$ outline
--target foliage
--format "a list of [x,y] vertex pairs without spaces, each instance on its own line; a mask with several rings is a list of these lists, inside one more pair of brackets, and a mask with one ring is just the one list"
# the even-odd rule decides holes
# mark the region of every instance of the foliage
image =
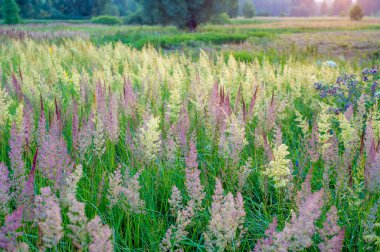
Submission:
[[104,15],[102,16],[98,16],[91,19],[92,23],[98,24],[113,25],[121,25],[122,23],[121,19],[117,17],[112,16],[108,16]]
[[210,18],[209,23],[219,25],[229,24],[230,22],[230,18],[227,13],[223,12],[225,13],[222,13],[218,15],[214,15]]
[[351,20],[355,20],[356,21],[360,20],[364,17],[364,13],[360,5],[358,4],[356,4],[352,6],[350,10],[350,16]]
[[246,18],[251,18],[255,16],[256,12],[256,10],[254,4],[251,2],[246,2],[243,7],[243,16]]
[[21,22],[19,15],[20,10],[15,0],[4,0],[2,4],[2,10],[5,24],[16,24]]

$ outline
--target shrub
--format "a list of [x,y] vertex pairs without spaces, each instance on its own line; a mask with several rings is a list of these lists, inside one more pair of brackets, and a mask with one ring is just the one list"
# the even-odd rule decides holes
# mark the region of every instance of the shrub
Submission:
[[101,16],[98,16],[91,19],[92,23],[98,24],[113,25],[121,25],[122,23],[121,19],[117,17],[113,16],[110,16],[105,15]]
[[20,10],[15,0],[4,0],[2,6],[3,15],[5,24],[16,24],[20,22],[19,12]]
[[355,20],[356,21],[360,20],[364,17],[364,13],[360,5],[359,4],[355,4],[351,9],[350,12],[350,16],[351,20]]
[[229,24],[230,22],[230,18],[228,14],[224,12],[218,15],[215,15],[211,17],[209,22],[212,24],[218,24],[220,25],[225,24]]
[[247,2],[244,4],[243,11],[243,16],[246,18],[251,18],[255,16],[256,12],[255,7],[252,2]]

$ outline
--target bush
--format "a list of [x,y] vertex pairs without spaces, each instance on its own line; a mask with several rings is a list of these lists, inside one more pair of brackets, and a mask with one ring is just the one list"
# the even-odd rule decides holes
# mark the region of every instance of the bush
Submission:
[[209,23],[214,24],[222,25],[223,24],[229,24],[230,22],[230,18],[228,14],[224,12],[218,15],[215,15],[210,18]]
[[3,15],[5,24],[15,24],[20,23],[21,19],[20,21],[19,12],[20,10],[15,0],[4,0],[2,6]]
[[360,5],[359,4],[355,4],[351,9],[350,12],[350,16],[351,20],[355,20],[356,21],[360,20],[364,17],[364,13]]
[[110,16],[104,15],[102,16],[98,16],[91,19],[92,23],[98,24],[113,25],[120,25],[122,24],[122,20],[119,18],[114,16]]
[[256,12],[255,7],[252,2],[247,2],[244,4],[243,11],[243,16],[246,18],[251,18],[255,16]]

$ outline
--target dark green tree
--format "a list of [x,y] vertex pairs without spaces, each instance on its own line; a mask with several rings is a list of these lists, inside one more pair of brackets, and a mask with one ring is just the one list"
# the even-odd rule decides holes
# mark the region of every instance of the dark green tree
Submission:
[[21,20],[19,16],[20,9],[15,1],[16,0],[3,0],[2,7],[4,22],[6,24],[16,24],[20,22]]
[[360,20],[364,17],[364,13],[363,10],[359,4],[355,4],[355,6],[354,4],[350,10],[350,16],[351,20],[355,20],[356,21]]
[[199,24],[206,22],[212,16],[213,12],[213,0],[147,0],[143,0],[142,4],[144,9],[143,16],[144,22],[150,24],[158,24],[167,25],[172,24],[182,29],[187,29],[190,31],[195,31]]
[[246,1],[243,7],[243,16],[246,18],[250,18],[254,17],[256,12],[254,4],[252,2],[248,1],[247,3]]

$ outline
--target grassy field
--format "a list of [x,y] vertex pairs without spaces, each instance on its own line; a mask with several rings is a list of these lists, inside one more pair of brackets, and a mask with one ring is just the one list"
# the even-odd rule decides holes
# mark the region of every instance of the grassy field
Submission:
[[232,20],[230,25],[203,25],[196,33],[187,33],[172,27],[144,26],[105,26],[86,23],[47,22],[0,27],[0,226],[0,249],[7,251],[292,251],[380,251],[380,245],[380,161],[380,76],[377,69],[380,62],[380,19],[369,18],[359,22],[352,22],[342,18],[263,18]]

